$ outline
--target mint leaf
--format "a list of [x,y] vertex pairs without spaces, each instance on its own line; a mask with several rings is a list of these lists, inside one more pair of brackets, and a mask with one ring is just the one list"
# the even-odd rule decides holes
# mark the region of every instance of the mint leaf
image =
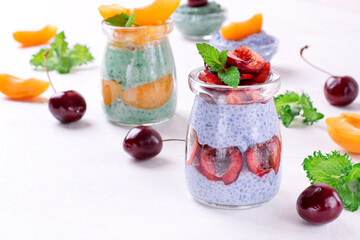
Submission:
[[93,60],[94,59],[89,50],[86,46],[78,44],[74,45],[74,47],[70,49],[68,48],[68,44],[65,40],[65,36],[64,32],[60,32],[62,33],[57,34],[53,42],[50,44],[51,48],[42,49],[37,53],[33,55],[31,61],[30,59],[30,64],[37,67],[45,68],[45,61],[44,54],[49,50],[49,54],[47,57],[49,70],[56,70],[60,73],[69,73],[72,67],[81,65]]
[[215,72],[219,72],[223,70],[223,67],[219,64],[214,64],[216,65],[211,67],[210,66],[209,71]]
[[122,14],[118,14],[105,20],[105,22],[109,23],[110,25],[115,26],[124,27],[128,21],[129,20],[129,16],[127,14],[121,13]]
[[125,27],[131,27],[135,22],[135,15],[133,12],[129,17],[125,25]]
[[303,160],[303,167],[307,174],[307,176],[312,184],[314,183],[323,182],[328,184],[336,189],[338,185],[342,183],[343,179],[350,171],[352,167],[352,163],[347,152],[342,156],[339,151],[334,151],[330,154],[323,155],[319,150],[318,152],[314,152],[313,156],[309,156]]
[[344,207],[352,212],[357,210],[359,208],[360,204],[360,163],[354,165],[352,169],[346,177],[344,177],[344,183],[339,185],[337,188],[337,190],[342,199]]
[[284,126],[286,127],[290,127],[289,126],[296,116],[300,115],[301,107],[297,105],[289,106],[291,105],[285,105],[284,107],[283,105],[280,111],[280,117]]
[[199,53],[203,59],[206,64],[211,67],[216,66],[214,65],[219,64],[221,65],[219,58],[220,53],[219,52],[216,48],[208,44],[204,43],[197,43],[196,46],[197,48]]
[[322,113],[317,112],[317,109],[313,107],[312,103],[310,99],[307,95],[303,93],[301,96],[300,101],[301,105],[303,109],[303,113],[302,115],[305,119],[304,118],[304,122],[312,125],[315,122],[325,117],[324,116]]
[[227,68],[226,71],[218,72],[218,75],[221,80],[226,84],[235,89],[237,89],[239,82],[240,75],[239,70],[234,66],[230,66],[232,67]]
[[298,104],[300,101],[300,97],[297,93],[293,92],[286,91],[286,93],[285,94],[281,94],[276,97],[274,97],[275,104],[277,112],[279,113],[282,107],[287,105],[294,104]]
[[226,65],[227,60],[227,56],[228,50],[224,51],[222,51],[219,56],[219,60],[222,66],[225,67]]

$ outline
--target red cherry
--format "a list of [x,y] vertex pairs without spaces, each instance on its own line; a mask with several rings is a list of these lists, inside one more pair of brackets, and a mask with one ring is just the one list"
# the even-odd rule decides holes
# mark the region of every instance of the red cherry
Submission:
[[340,106],[344,106],[349,104],[353,102],[356,98],[358,94],[359,89],[358,84],[352,77],[346,76],[341,77],[337,76],[331,76],[331,77],[327,79],[325,84],[324,86],[324,90],[325,96],[329,103],[333,105]]
[[297,200],[297,211],[300,216],[305,220],[313,224],[323,224],[328,223],[336,219],[341,213],[343,208],[343,204],[340,197],[334,188],[329,185],[325,183],[317,183],[310,186],[303,191],[300,195]]
[[261,55],[254,51],[247,48],[247,46],[242,46],[232,51],[228,51],[227,54],[227,66],[236,66],[242,74],[255,74],[255,75],[259,74],[262,70],[265,64],[265,60]]
[[159,154],[162,148],[163,144],[162,138],[158,132],[154,128],[146,126],[140,126],[131,129],[126,135],[123,143],[123,147],[126,152],[130,155],[136,159],[140,160],[144,160],[152,158]]
[[206,0],[188,0],[187,6],[188,5],[190,7],[200,7],[206,5],[208,1]]
[[86,109],[86,104],[85,100],[82,95],[75,91],[70,90],[72,91],[58,92],[54,93],[49,100],[49,109],[53,116],[61,122],[64,123],[68,123],[77,121],[81,119],[85,113]]

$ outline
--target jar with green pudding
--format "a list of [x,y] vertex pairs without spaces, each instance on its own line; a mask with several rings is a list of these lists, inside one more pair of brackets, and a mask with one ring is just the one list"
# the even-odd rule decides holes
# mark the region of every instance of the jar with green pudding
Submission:
[[187,4],[181,4],[172,16],[175,25],[180,32],[187,38],[193,40],[207,40],[211,39],[212,34],[216,33],[220,28],[226,18],[227,11],[223,8],[216,2],[208,2],[203,0],[194,2],[189,0]]
[[166,121],[174,114],[176,106],[176,76],[174,60],[170,44],[167,36],[173,29],[172,21],[168,21],[162,25],[134,27],[118,27],[112,26],[103,21],[102,25],[103,31],[107,36],[107,43],[103,59],[101,72],[102,76],[102,85],[103,105],[107,117],[111,122],[122,125],[150,125]]

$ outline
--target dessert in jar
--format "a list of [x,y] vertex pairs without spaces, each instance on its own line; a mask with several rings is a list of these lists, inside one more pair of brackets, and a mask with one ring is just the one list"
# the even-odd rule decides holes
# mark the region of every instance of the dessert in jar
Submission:
[[225,70],[235,67],[239,70],[239,80],[236,86],[232,83],[232,87],[225,84],[229,79],[224,78],[222,73],[211,71],[216,69],[207,65],[193,70],[189,75],[189,87],[196,94],[188,125],[186,148],[186,162],[185,166],[186,182],[189,191],[194,198],[206,204],[219,207],[234,208],[244,208],[259,205],[270,200],[275,196],[279,189],[281,177],[281,140],[278,117],[272,96],[278,91],[280,85],[279,74],[270,69],[270,63],[265,61],[263,57],[244,46],[232,51],[226,51],[227,56]]
[[[103,31],[108,38],[102,65],[102,86],[103,104],[107,118],[113,123],[125,125],[149,125],[165,121],[171,118],[175,111],[176,105],[176,86],[175,65],[170,44],[167,36],[173,29],[173,25],[172,21],[167,19],[179,4],[179,0],[166,1],[167,7],[161,14],[154,14],[158,11],[158,7],[164,5],[164,0],[156,0],[153,4],[143,8],[130,10],[116,5],[103,5],[99,9],[105,20],[102,25]],[[121,26],[122,22],[130,21],[134,21],[128,26]],[[167,14],[163,13],[167,10]]]
[[188,0],[187,4],[183,4],[179,6],[179,7],[172,16],[175,25],[180,32],[187,38],[194,40],[209,40],[211,37],[211,35],[218,31],[226,18],[226,10],[217,3],[213,1],[208,2],[207,0]]
[[214,34],[211,40],[210,44],[217,48],[219,51],[228,50],[233,50],[241,46],[246,46],[251,49],[255,51],[264,57],[266,61],[270,61],[273,56],[277,51],[278,45],[278,40],[274,37],[268,34],[262,29],[262,25],[263,19],[262,14],[256,14],[251,18],[246,21],[242,22],[235,22],[228,25],[222,27],[220,31]]

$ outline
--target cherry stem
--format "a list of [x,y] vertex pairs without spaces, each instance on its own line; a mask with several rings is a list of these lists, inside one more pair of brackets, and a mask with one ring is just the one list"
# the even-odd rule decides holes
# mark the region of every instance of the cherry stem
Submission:
[[48,56],[50,52],[48,50],[44,55],[45,68],[48,78],[49,81],[55,93],[57,92],[56,89],[55,89],[50,77],[48,69],[47,59],[47,55]]
[[183,139],[166,139],[161,141],[164,141],[162,142],[176,141],[180,141],[185,142],[185,140]]
[[301,58],[307,63],[314,68],[322,72],[331,76],[334,75],[316,66],[311,63],[306,59],[304,58],[303,53],[304,50],[309,48],[308,44],[307,46],[306,44],[302,49],[301,47],[300,54]]

